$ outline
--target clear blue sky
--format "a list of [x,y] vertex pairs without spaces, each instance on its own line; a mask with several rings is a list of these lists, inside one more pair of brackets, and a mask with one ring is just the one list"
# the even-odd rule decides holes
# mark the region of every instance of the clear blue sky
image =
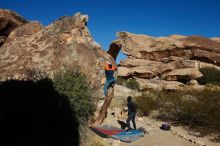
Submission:
[[[104,50],[107,50],[111,41],[116,39],[115,33],[119,31],[128,31],[133,33],[150,35],[155,36],[165,36],[173,34],[192,35],[199,35],[207,37],[220,37],[220,0],[0,0],[0,8],[4,8],[14,10],[27,19],[40,21],[44,26],[49,24],[61,16],[68,15],[72,15],[77,12],[89,15],[89,19],[88,26],[91,33],[96,41],[101,44]],[[125,56],[121,55],[118,58],[117,62]]]

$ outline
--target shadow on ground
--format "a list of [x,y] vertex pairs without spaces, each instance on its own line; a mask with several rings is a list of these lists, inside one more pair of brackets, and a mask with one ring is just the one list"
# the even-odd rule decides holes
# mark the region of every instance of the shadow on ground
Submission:
[[73,115],[68,98],[66,96],[58,94],[56,90],[53,87],[52,81],[48,79],[44,79],[36,82],[30,81],[7,81],[0,84],[0,145],[5,146],[10,145],[33,146],[79,146],[79,141],[78,122],[77,118]]
[[142,127],[139,127],[138,130],[142,132],[144,132],[144,134],[148,134],[150,132],[144,129],[146,128]]

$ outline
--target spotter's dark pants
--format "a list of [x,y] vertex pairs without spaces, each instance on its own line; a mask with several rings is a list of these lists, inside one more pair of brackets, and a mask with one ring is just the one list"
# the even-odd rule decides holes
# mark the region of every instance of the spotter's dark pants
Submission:
[[136,131],[136,125],[135,120],[136,112],[132,112],[128,114],[128,117],[126,121],[127,123],[128,130],[131,130],[130,123],[130,122],[132,119],[133,127]]

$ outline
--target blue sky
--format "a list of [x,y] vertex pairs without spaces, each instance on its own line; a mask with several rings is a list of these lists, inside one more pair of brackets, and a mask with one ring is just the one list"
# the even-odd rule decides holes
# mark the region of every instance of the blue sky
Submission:
[[[165,36],[173,34],[192,35],[199,35],[207,37],[220,37],[220,0],[0,0],[0,8],[4,8],[14,10],[22,16],[29,20],[35,20],[40,21],[43,25],[47,25],[54,21],[58,18],[65,15],[70,16],[77,12],[89,15],[88,27],[95,40],[102,45],[103,49],[107,50],[111,41],[116,39],[115,33],[119,31],[128,31],[133,33],[150,35],[155,36]],[[117,59],[117,62],[125,57],[124,55],[120,54]]]

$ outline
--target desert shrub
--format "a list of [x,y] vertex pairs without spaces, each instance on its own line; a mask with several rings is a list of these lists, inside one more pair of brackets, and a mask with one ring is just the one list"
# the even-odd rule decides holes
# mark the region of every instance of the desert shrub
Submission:
[[159,92],[151,91],[147,94],[143,94],[142,96],[135,98],[138,104],[139,108],[141,112],[150,112],[153,110],[158,110],[159,112],[158,118],[162,118],[164,120],[168,120],[175,121],[180,124],[184,124],[197,130],[200,130],[201,134],[206,134],[210,132],[214,132],[220,134],[220,106],[220,91],[218,87],[212,86],[206,86],[205,90],[200,91],[192,90],[171,92],[169,91],[163,90]]
[[203,76],[199,81],[200,84],[208,84],[206,83],[214,84],[218,84],[219,86],[220,82],[220,71],[218,69],[209,67],[205,67],[207,68],[201,68],[200,71],[203,75]]
[[134,90],[138,90],[139,88],[139,83],[134,79],[128,79],[126,83],[126,86],[131,89]]
[[156,99],[151,95],[153,94],[145,93],[140,96],[135,97],[135,101],[139,110],[138,111],[144,115],[149,115],[149,113],[153,110],[157,108],[157,103]]
[[116,84],[117,83],[119,85],[125,86],[133,90],[138,90],[139,88],[139,84],[135,79],[131,78],[129,79],[121,77],[118,77],[117,80]]
[[73,113],[76,115],[79,121],[79,123],[83,123],[82,124],[89,120],[90,116],[94,114],[93,113],[95,110],[93,102],[91,100],[91,92],[89,88],[89,86],[87,82],[86,76],[81,73],[78,71],[70,71],[70,70],[63,73],[60,72],[55,75],[54,80],[54,86],[57,91],[61,94],[63,94],[67,96],[69,98],[72,109],[74,109]]
[[116,83],[119,85],[126,86],[126,81],[128,80],[122,77],[117,77],[117,79]]

